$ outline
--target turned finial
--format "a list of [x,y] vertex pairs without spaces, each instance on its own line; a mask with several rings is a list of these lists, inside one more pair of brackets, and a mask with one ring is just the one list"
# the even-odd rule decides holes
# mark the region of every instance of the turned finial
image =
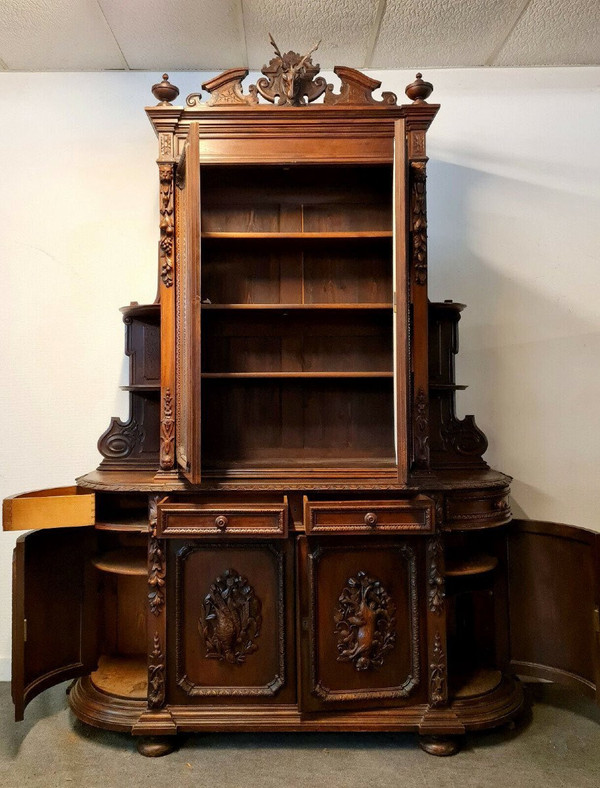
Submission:
[[152,85],[152,94],[158,99],[160,105],[167,105],[179,95],[179,89],[168,81],[168,74],[164,73],[162,78],[162,82]]
[[416,74],[416,79],[406,87],[405,92],[409,99],[410,99],[415,103],[421,103],[426,102],[426,100],[431,94],[433,90],[433,85],[429,82],[423,81],[421,72]]

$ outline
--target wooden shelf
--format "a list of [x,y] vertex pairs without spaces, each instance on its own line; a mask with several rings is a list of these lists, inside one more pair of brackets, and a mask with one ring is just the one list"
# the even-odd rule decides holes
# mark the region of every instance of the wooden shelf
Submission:
[[502,680],[502,674],[499,670],[484,668],[474,669],[471,673],[461,676],[455,676],[452,681],[450,689],[451,696],[455,699],[463,699],[485,694],[492,691],[498,687]]
[[98,530],[118,532],[145,533],[149,530],[149,525],[147,515],[145,516],[133,516],[130,518],[123,518],[118,521],[104,520],[106,521],[96,521],[95,528]]
[[202,378],[211,379],[272,379],[276,378],[285,379],[318,379],[333,378],[338,379],[343,378],[347,379],[364,378],[393,378],[393,372],[389,371],[358,371],[354,372],[342,371],[303,372],[299,371],[297,372],[239,372],[217,373],[202,373]]
[[119,386],[120,390],[124,391],[135,392],[160,392],[160,385],[135,384],[131,385]]
[[202,239],[240,239],[247,240],[270,239],[322,240],[367,239],[393,238],[393,231],[365,231],[343,232],[232,232],[210,231],[201,233]]
[[258,304],[250,303],[246,304],[236,303],[218,304],[220,303],[201,303],[201,310],[278,310],[282,311],[295,310],[391,310],[394,306],[390,303],[374,303],[362,302],[360,303],[308,303],[301,304],[297,303],[285,304],[278,303],[266,304]]
[[91,674],[91,680],[98,689],[106,693],[120,697],[136,699],[145,699],[147,695],[147,678],[148,672],[146,655],[134,656],[108,656],[104,655],[99,658],[98,669]]
[[100,571],[122,575],[135,576],[147,576],[147,556],[145,551],[141,548],[121,548],[116,550],[107,552],[95,557],[92,561],[93,565]]
[[119,310],[123,315],[124,318],[137,319],[150,321],[155,323],[160,320],[160,304],[156,303],[152,304],[138,304],[136,301],[127,306],[123,307]]
[[446,566],[446,576],[451,577],[456,577],[471,576],[485,573],[491,571],[497,567],[498,563],[498,559],[494,556],[483,554],[477,554],[455,561],[448,560]]
[[432,391],[454,391],[465,390],[469,387],[467,385],[453,384],[439,384],[431,383],[428,388]]

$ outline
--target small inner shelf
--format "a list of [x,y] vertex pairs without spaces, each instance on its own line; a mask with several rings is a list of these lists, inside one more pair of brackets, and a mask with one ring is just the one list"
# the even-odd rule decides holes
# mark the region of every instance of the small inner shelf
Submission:
[[144,533],[148,531],[148,521],[147,517],[137,516],[133,516],[130,518],[124,518],[118,521],[96,521],[95,526],[97,530],[114,532],[129,533]]
[[391,310],[393,306],[391,303],[377,303],[362,302],[358,303],[291,303],[287,304],[279,303],[201,303],[202,310],[278,310],[282,311],[293,310]]
[[91,674],[91,680],[98,689],[109,694],[121,697],[144,700],[147,695],[147,661],[145,656],[110,656],[104,655],[99,658],[98,669]]
[[482,574],[491,571],[497,567],[498,563],[498,559],[494,556],[481,553],[454,560],[447,560],[446,567],[446,576],[451,577],[455,577],[472,576]]
[[145,576],[147,573],[147,557],[145,551],[141,548],[124,547],[107,552],[97,556],[92,560],[93,565],[100,571],[121,575],[136,576]]
[[242,232],[208,231],[201,234],[202,239],[240,239],[249,240],[268,239],[323,240],[366,239],[389,238],[393,237],[393,231],[347,231],[329,232],[325,231],[315,232]]
[[465,390],[469,387],[467,385],[455,384],[436,384],[434,383],[429,385],[429,389],[432,391],[454,391]]
[[502,680],[502,674],[499,670],[487,668],[478,668],[467,674],[454,676],[450,690],[451,694],[454,699],[464,699],[485,694],[492,691],[498,687]]
[[124,391],[135,392],[155,392],[160,391],[160,385],[139,384],[132,385],[128,385],[120,386],[120,390]]
[[285,371],[277,372],[242,372],[202,373],[202,378],[211,379],[251,379],[270,378],[293,379],[344,378],[393,378],[393,372],[389,371],[358,371],[354,372],[350,371],[331,371],[309,372],[295,371],[291,372]]

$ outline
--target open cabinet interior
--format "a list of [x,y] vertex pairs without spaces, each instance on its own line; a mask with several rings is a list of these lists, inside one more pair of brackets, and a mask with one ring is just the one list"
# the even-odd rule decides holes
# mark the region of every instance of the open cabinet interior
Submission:
[[363,166],[201,166],[201,343],[202,413],[212,415],[202,423],[202,466],[206,469],[249,468],[287,465],[300,467],[393,466],[395,462],[394,430],[393,209],[393,170],[391,165]]

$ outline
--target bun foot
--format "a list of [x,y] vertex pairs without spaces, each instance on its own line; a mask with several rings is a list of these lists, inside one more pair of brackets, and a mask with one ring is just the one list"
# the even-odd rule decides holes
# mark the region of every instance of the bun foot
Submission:
[[461,741],[460,737],[452,736],[423,735],[419,737],[419,744],[420,748],[429,754],[440,757],[450,756],[456,754],[461,748]]
[[149,736],[145,737],[139,737],[136,744],[138,752],[145,757],[162,757],[174,751],[177,747],[176,737],[172,736]]

